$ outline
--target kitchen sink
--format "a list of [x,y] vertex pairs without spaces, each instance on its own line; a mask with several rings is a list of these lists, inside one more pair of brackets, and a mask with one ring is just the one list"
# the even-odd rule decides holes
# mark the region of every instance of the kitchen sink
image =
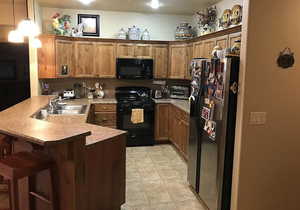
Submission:
[[87,106],[88,105],[62,105],[64,106],[59,106],[51,113],[50,114],[66,115],[83,114],[86,112]]

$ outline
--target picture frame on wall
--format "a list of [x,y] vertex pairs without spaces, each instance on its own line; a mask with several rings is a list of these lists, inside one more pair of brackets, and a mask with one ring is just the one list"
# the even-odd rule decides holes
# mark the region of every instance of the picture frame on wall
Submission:
[[83,28],[83,36],[92,36],[99,37],[100,35],[100,17],[99,15],[83,14],[78,14],[78,24],[79,24],[83,23],[84,27]]

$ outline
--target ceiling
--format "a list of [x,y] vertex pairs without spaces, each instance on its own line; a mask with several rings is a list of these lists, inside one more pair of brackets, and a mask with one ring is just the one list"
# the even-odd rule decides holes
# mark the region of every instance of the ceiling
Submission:
[[152,0],[96,0],[87,6],[81,3],[77,0],[37,0],[40,4],[40,6],[45,7],[76,9],[100,10],[117,11],[135,12],[148,13],[171,14],[190,15],[203,8],[205,8],[218,2],[222,0],[158,0],[164,5],[156,10],[153,9],[146,4]]

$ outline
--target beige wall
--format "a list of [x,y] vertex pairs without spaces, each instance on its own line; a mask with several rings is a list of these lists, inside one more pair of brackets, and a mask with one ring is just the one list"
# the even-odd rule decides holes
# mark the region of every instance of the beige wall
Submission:
[[[300,193],[300,166],[299,161],[300,151],[299,128],[300,112],[299,114],[300,100],[299,82],[300,78],[299,60],[300,49],[298,36],[300,32],[299,22],[300,12],[300,1],[290,0],[266,0],[260,1],[255,0],[245,0],[246,9],[250,1],[248,20],[248,25],[244,29],[242,61],[242,81],[241,99],[244,99],[240,106],[237,142],[237,158],[235,175],[239,176],[234,184],[233,201],[233,210],[296,210],[300,209],[299,197]],[[287,70],[280,69],[276,63],[277,55],[286,47],[290,47],[296,56],[296,63],[294,67]],[[253,126],[248,124],[250,112],[267,112],[267,123],[262,126]]]
[[77,14],[96,14],[100,15],[100,36],[103,38],[116,38],[119,31],[122,27],[126,30],[134,25],[138,26],[143,31],[146,27],[149,31],[152,40],[174,40],[176,27],[182,22],[187,22],[192,23],[193,19],[192,14],[191,16],[175,15],[151,14],[128,12],[102,11],[100,10],[85,10],[63,9],[42,7],[42,14],[44,33],[52,32],[52,28],[51,25],[52,21],[51,17],[57,12],[63,15],[70,15],[72,19],[72,26],[77,25]]

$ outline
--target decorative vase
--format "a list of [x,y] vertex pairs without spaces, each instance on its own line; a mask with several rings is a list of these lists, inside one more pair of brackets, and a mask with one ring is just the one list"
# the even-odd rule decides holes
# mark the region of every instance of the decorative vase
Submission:
[[126,32],[122,27],[118,34],[118,39],[122,39],[126,40],[127,36],[127,33]]
[[148,30],[146,29],[145,29],[142,35],[142,40],[150,40],[150,34]]

